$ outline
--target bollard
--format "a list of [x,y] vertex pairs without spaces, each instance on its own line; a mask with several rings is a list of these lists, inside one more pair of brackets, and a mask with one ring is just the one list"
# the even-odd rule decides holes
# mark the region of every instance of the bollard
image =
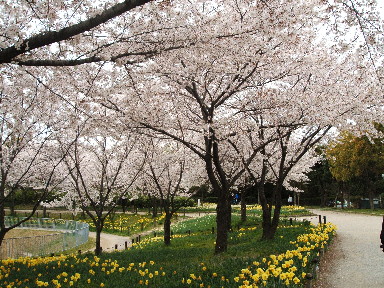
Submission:
[[118,248],[118,244],[115,244],[115,250],[119,249]]
[[305,279],[306,277],[307,282],[306,284],[306,288],[312,288],[312,281],[314,277],[313,276],[311,273],[307,273]]
[[156,230],[154,233],[154,237],[158,236],[157,235]]
[[128,243],[129,242],[125,241],[125,250],[129,249],[128,248]]
[[130,239],[132,240],[132,244],[136,243],[135,242],[135,239],[134,238]]
[[321,215],[319,215],[319,224],[322,224]]
[[326,224],[327,223],[326,220],[326,216],[323,216],[323,223]]
[[290,218],[290,225],[293,225],[293,220],[294,219]]
[[190,237],[191,233],[191,230],[188,230],[188,234]]
[[384,253],[384,217],[383,215],[382,229],[380,235],[381,243],[380,248],[382,248]]
[[141,242],[141,235],[138,236],[139,242]]
[[139,237],[136,237],[136,243],[140,242],[139,241]]

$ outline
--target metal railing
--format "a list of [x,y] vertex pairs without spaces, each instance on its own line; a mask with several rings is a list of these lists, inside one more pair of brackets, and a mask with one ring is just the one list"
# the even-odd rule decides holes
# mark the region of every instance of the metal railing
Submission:
[[[2,244],[0,247],[0,259],[38,256],[49,255],[53,253],[57,253],[74,248],[88,241],[89,229],[89,225],[85,223],[71,220],[54,219],[46,218],[32,218],[22,224],[17,229],[27,229],[52,230],[52,234],[33,236],[8,238],[4,239]],[[22,217],[16,217],[6,216],[5,225],[8,227],[13,224],[18,222],[24,218]]]

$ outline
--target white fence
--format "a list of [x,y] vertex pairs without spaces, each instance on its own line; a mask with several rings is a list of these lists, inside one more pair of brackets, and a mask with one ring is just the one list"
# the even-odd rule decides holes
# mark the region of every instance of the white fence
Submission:
[[[15,229],[31,229],[52,230],[52,234],[35,236],[10,238],[4,239],[0,249],[0,259],[24,257],[29,256],[39,256],[48,255],[54,253],[58,253],[78,246],[88,241],[89,229],[89,225],[85,223],[71,220],[54,219],[46,218],[31,218]],[[6,216],[6,228],[15,223],[19,221],[24,217],[16,217]]]

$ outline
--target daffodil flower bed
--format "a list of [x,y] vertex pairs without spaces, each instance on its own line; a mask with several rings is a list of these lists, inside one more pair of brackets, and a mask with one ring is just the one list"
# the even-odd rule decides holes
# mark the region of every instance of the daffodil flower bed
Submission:
[[[112,217],[107,217],[107,218],[104,224],[103,232],[108,233],[124,235],[128,235],[133,234],[156,227],[156,225],[162,224],[163,220],[164,220],[165,214],[163,214],[155,218],[149,215],[141,215],[123,214],[119,214]],[[81,220],[81,221],[86,222],[89,226],[91,231],[96,231],[94,224],[91,219]]]
[[[214,236],[207,233],[177,234],[173,236],[171,246],[165,247],[162,243],[162,237],[149,238],[122,252],[106,253],[99,257],[91,255],[67,255],[39,258],[25,258],[2,260],[0,264],[0,287],[129,287],[154,287],[171,288],[204,287],[252,288],[259,287],[303,287],[307,273],[311,270],[311,262],[328,244],[335,232],[335,226],[329,223],[314,227],[298,223],[294,225],[280,228],[274,241],[266,241],[254,240],[259,228],[246,227],[231,233],[230,248],[226,254],[216,256],[206,251],[213,251]],[[274,246],[277,253],[262,255],[266,250],[257,246],[266,247]],[[235,253],[233,249],[243,249],[239,253]]]
[[[297,216],[310,215],[310,213],[306,208],[302,206],[297,206],[292,205],[288,206],[283,206],[280,212],[282,217],[283,216],[288,216],[286,217],[293,216]],[[252,213],[258,215],[262,215],[262,206],[257,204],[253,205],[247,205],[246,207],[247,213]],[[234,213],[235,212],[239,212],[241,208],[240,205],[232,205]]]

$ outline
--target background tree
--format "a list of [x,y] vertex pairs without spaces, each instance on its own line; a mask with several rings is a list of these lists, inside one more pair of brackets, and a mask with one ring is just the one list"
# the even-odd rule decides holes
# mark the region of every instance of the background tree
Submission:
[[177,201],[182,197],[189,198],[193,195],[189,193],[191,187],[202,181],[197,164],[197,159],[192,159],[190,151],[186,150],[181,144],[173,142],[161,140],[151,139],[149,144],[145,147],[148,158],[145,171],[146,177],[145,176],[146,189],[151,196],[159,200],[165,214],[164,225],[164,241],[165,245],[170,245],[171,241],[171,221],[173,216],[183,205],[182,201]]
[[[0,93],[0,133],[1,137],[0,150],[0,245],[8,231],[17,227],[32,217],[39,206],[56,186],[65,178],[66,174],[56,173],[64,156],[57,152],[58,143],[56,139],[57,134],[61,133],[65,127],[65,121],[55,114],[55,102],[47,102],[46,94],[44,88],[31,77],[22,79],[17,77],[18,70],[2,74],[2,89]],[[6,226],[5,219],[6,202],[15,197],[15,193],[23,187],[35,187],[36,196],[31,203],[32,208],[26,217],[15,221],[11,226]],[[65,156],[71,144],[69,141],[66,146],[61,147]],[[9,81],[10,77],[14,77],[19,81]],[[25,84],[31,85],[26,89]]]
[[105,123],[107,117],[99,119],[95,118],[87,120],[85,124],[81,123],[76,130],[72,130],[69,134],[62,135],[61,142],[65,144],[68,140],[75,142],[64,161],[69,178],[61,186],[61,192],[65,193],[62,198],[49,205],[53,206],[56,205],[65,206],[69,209],[75,211],[84,211],[91,219],[96,229],[96,248],[95,252],[98,256],[102,251],[100,240],[100,236],[106,219],[112,212],[118,203],[120,203],[123,197],[127,198],[134,192],[135,184],[143,168],[145,160],[144,154],[139,151],[138,147],[140,138],[131,131],[120,129],[117,131],[112,131]]
[[365,188],[369,198],[371,210],[375,208],[373,203],[375,195],[374,187],[374,183],[382,178],[382,174],[384,173],[384,165],[383,158],[384,146],[381,138],[369,135],[356,136],[344,130],[340,135],[338,139],[330,144],[326,151],[326,155],[330,165],[330,170],[334,178],[343,183],[351,180],[356,177],[357,177],[366,184]]

